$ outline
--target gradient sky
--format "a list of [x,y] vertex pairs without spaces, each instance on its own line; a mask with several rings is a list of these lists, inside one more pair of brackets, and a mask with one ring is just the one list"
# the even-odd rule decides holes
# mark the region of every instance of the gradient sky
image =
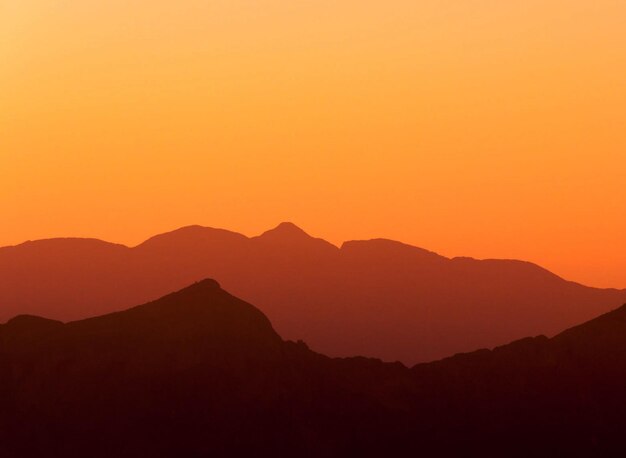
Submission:
[[363,0],[177,0],[0,0],[0,245],[53,236],[91,236],[132,245],[153,234],[189,224],[223,227],[254,235],[287,219],[332,242],[379,236],[397,239],[452,256],[519,258],[537,262],[567,278],[598,286],[626,287],[626,3],[622,0],[399,0],[386,2]]

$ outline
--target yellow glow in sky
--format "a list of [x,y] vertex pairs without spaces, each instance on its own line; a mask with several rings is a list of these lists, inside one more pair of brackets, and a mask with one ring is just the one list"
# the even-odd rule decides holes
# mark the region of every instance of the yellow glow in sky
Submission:
[[253,235],[288,219],[331,242],[380,236],[397,239],[452,256],[519,258],[537,262],[567,278],[598,286],[626,287],[626,126],[626,1],[538,0],[315,1],[83,0],[0,1],[0,245],[53,236],[91,236],[132,245],[153,234],[188,224],[224,227]]

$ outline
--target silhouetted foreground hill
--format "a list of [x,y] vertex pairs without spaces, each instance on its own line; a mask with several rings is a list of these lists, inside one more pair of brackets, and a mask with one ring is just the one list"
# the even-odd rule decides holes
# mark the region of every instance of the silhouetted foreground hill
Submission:
[[0,326],[0,457],[105,457],[326,456],[620,456],[626,447],[626,393],[623,388],[626,374],[626,306],[549,339],[542,337],[524,339],[491,351],[483,350],[411,368],[364,358],[332,359],[310,351],[305,344],[282,341],[261,311],[223,291],[215,281],[205,280],[154,302],[121,312],[67,324],[30,316],[19,316]]
[[73,320],[124,309],[156,298],[203,278],[214,278],[235,295],[253,303],[265,312],[281,335],[294,340],[303,339],[316,350],[335,356],[366,354],[392,361],[399,360],[409,363],[425,361],[537,334],[551,335],[626,303],[626,291],[593,289],[564,280],[540,267],[526,262],[501,260],[449,259],[419,248],[383,239],[345,242],[340,249],[323,240],[311,237],[292,224],[284,223],[260,236],[250,238],[229,231],[193,226],[157,236],[134,248],[86,239],[57,239],[37,241],[0,249],[0,321],[19,314],[34,314],[62,320]]

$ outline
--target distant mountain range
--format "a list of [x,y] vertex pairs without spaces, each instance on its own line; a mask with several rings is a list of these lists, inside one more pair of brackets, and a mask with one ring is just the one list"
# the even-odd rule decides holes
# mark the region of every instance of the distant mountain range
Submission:
[[193,226],[156,236],[133,248],[90,239],[54,239],[29,242],[13,247],[0,248],[0,321],[19,314],[37,314],[64,321],[99,315],[151,300],[203,278],[214,278],[235,295],[255,304],[271,319],[279,333],[289,339],[304,339],[314,349],[333,356],[365,354],[391,361],[398,360],[412,364],[538,334],[550,335],[626,303],[626,290],[596,289],[567,281],[534,264],[510,260],[477,260],[469,258],[447,258],[423,249],[384,239],[346,242],[339,248],[323,240],[311,237],[293,224],[283,223],[274,229],[252,238],[224,230]]
[[496,457],[621,456],[626,452],[626,393],[623,388],[626,375],[626,306],[550,338],[530,337],[495,349],[478,351],[412,367],[365,358],[332,359],[309,350],[305,343],[283,341],[260,310],[224,291],[215,280],[204,280],[162,299],[124,311],[66,324],[33,316],[17,316],[0,327],[0,456],[25,458],[42,456],[72,458],[283,456],[295,457],[468,456]]

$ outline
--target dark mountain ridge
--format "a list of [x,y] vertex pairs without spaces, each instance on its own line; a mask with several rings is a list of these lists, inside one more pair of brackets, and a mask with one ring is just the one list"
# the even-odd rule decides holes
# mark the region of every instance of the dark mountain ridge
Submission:
[[222,290],[214,280],[205,280],[158,300],[125,311],[65,324],[32,316],[19,316],[0,326],[0,456],[25,458],[44,455],[53,457],[216,456],[391,456],[460,456],[619,456],[624,449],[626,395],[622,387],[626,370],[626,305],[556,336],[527,338],[490,350],[482,350],[412,367],[361,357],[333,359],[311,351],[304,343],[283,341],[260,310]]

